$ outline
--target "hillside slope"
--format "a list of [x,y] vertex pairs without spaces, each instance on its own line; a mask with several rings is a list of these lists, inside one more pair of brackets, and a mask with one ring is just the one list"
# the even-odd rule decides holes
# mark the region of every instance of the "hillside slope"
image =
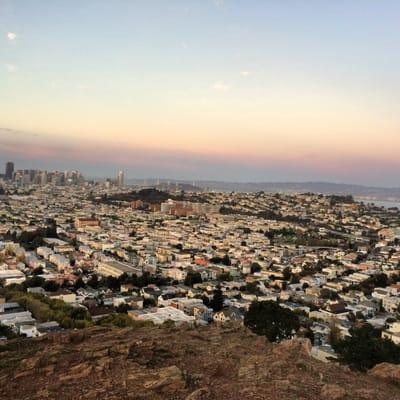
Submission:
[[24,341],[17,345],[7,344],[8,351],[3,347],[0,354],[0,399],[47,399],[68,400],[171,399],[201,400],[220,399],[314,400],[344,399],[361,400],[400,399],[400,387],[367,375],[351,372],[345,367],[321,363],[309,357],[309,343],[298,341],[285,342],[278,345],[266,344],[265,339],[255,336],[244,328],[235,326],[222,328],[213,326],[202,328],[146,328],[134,331],[127,329],[94,328]]

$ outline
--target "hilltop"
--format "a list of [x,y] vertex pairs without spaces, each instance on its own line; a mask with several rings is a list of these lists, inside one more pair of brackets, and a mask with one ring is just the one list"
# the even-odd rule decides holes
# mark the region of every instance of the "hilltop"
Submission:
[[275,345],[266,342],[264,338],[253,335],[245,328],[233,325],[222,327],[214,326],[201,328],[175,327],[128,329],[93,328],[16,342],[8,342],[0,347],[0,398],[19,400],[27,399],[88,400],[146,399],[207,400],[216,399],[315,400],[344,399],[351,400],[393,399],[400,398],[400,387],[372,376],[350,371],[347,367],[331,364],[324,364],[311,358],[309,354],[310,347],[308,341],[294,340]]

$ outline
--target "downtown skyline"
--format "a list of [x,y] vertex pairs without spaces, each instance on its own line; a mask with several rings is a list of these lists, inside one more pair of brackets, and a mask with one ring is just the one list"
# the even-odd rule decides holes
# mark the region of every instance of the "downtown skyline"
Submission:
[[399,78],[397,72],[400,66],[398,14],[400,5],[397,1],[340,1],[336,2],[258,1],[90,1],[82,2],[3,0],[0,5],[0,163],[13,160],[22,167],[66,169],[77,168],[87,176],[113,176],[116,170],[124,170],[127,178],[153,177],[195,180],[258,181],[325,181],[399,187],[398,172],[400,166],[397,151],[400,145]]

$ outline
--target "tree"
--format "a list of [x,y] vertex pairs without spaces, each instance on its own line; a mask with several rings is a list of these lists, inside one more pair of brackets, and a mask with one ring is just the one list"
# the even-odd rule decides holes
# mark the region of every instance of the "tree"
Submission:
[[99,285],[99,280],[97,275],[95,274],[93,275],[92,275],[90,279],[89,279],[87,283],[88,285],[89,286],[94,289],[97,289]]
[[381,334],[379,330],[375,329],[369,324],[365,324],[360,327],[354,327],[350,329],[350,335],[333,343],[333,348],[339,355],[341,361],[347,363],[353,368],[363,371],[365,371],[380,363],[385,362],[396,364],[400,364],[400,347],[395,344],[390,340],[381,338]]
[[229,254],[225,254],[223,258],[222,259],[222,264],[227,265],[225,266],[229,266],[231,265],[231,261],[228,255]]
[[13,332],[12,328],[6,325],[0,325],[0,337],[6,337],[7,339],[11,339],[16,337],[17,335]]
[[284,280],[289,281],[289,280],[291,277],[291,272],[289,267],[286,267],[283,271],[283,276]]
[[36,268],[32,271],[33,276],[34,275],[39,275],[43,274],[43,268],[44,267],[40,266]]
[[342,335],[340,329],[336,320],[332,320],[329,326],[330,330],[329,331],[328,337],[328,341],[332,346],[341,339]]
[[270,342],[274,342],[292,338],[295,333],[299,330],[300,326],[299,318],[295,313],[288,309],[280,307],[277,302],[269,301],[264,301],[260,302],[253,302],[245,315],[244,324],[256,334],[266,336]]
[[45,283],[45,279],[36,275],[34,275],[34,276],[28,279],[24,282],[23,281],[23,286],[26,288],[36,287],[40,287]]
[[120,282],[118,278],[111,276],[107,276],[105,280],[106,287],[113,290],[116,290],[120,288]]
[[326,299],[335,300],[339,298],[338,294],[335,291],[324,288],[323,287],[320,291],[320,297],[324,299]]
[[246,291],[250,293],[255,294],[259,292],[258,287],[258,283],[256,282],[247,282],[246,285]]
[[232,279],[231,275],[230,275],[229,271],[227,271],[222,273],[218,276],[218,280],[222,282],[225,281],[225,282],[227,281],[231,281]]
[[126,314],[128,310],[131,310],[132,308],[129,304],[125,303],[122,303],[118,305],[115,310],[116,310],[117,313],[121,313]]
[[256,273],[254,272],[259,272],[261,271],[261,267],[259,263],[255,262],[254,261],[251,265],[250,269],[252,274]]
[[214,292],[213,297],[210,302],[210,306],[214,311],[215,312],[221,311],[223,307],[223,303],[224,299],[223,300],[222,290],[219,288],[218,288],[214,290]]
[[74,285],[75,290],[77,290],[81,288],[84,288],[85,286],[85,284],[82,278],[83,277],[79,277],[76,281]]
[[49,280],[44,283],[42,287],[47,292],[53,292],[57,291],[60,287],[59,284],[52,280]]
[[185,279],[184,284],[187,286],[192,286],[197,283],[202,283],[202,281],[201,274],[198,272],[189,271]]

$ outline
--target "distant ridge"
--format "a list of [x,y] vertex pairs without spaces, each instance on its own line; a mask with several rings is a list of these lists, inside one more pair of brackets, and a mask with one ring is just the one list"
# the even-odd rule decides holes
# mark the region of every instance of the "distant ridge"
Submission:
[[186,190],[192,190],[204,189],[222,191],[258,192],[259,191],[269,192],[294,193],[303,193],[308,192],[326,194],[349,194],[367,200],[390,200],[395,201],[400,200],[400,188],[391,188],[368,186],[353,184],[336,183],[326,182],[314,182],[310,181],[302,182],[229,182],[219,181],[197,180],[194,187],[188,180],[159,179],[131,179],[126,181],[129,184],[142,185],[144,181],[148,185],[156,186],[168,182],[171,186],[177,184],[179,188]]

